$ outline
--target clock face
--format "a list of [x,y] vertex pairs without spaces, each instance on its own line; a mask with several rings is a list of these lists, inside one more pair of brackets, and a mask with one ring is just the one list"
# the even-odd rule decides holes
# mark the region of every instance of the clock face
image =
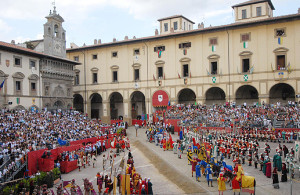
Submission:
[[59,42],[55,41],[54,44],[54,50],[58,53],[60,53],[62,48],[61,49],[61,44]]

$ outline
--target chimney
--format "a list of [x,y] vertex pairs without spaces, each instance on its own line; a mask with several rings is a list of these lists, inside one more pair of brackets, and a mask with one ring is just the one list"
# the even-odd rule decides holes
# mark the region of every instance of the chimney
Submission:
[[84,43],[83,46],[84,47],[87,45]]
[[155,29],[155,36],[158,36],[158,29]]
[[125,36],[124,40],[128,40],[128,36]]
[[14,44],[15,46],[15,40],[13,40],[12,39],[11,44]]
[[101,44],[101,39],[98,39],[98,44]]
[[136,36],[133,36],[133,39],[136,39]]
[[200,25],[200,22],[198,25],[198,29],[204,29],[204,23],[202,21]]
[[97,39],[94,39],[94,45],[98,44],[97,43]]
[[113,38],[113,42],[116,42],[116,38]]
[[171,28],[170,31],[170,33],[174,33],[174,28]]

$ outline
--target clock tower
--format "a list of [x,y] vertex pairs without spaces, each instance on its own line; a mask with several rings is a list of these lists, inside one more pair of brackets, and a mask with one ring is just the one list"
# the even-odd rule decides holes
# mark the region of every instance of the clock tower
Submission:
[[47,21],[48,22],[44,24],[44,53],[47,54],[59,57],[66,58],[66,31],[63,29],[62,24],[65,20],[58,14],[57,13],[55,5],[52,13],[50,9],[50,14],[46,17]]

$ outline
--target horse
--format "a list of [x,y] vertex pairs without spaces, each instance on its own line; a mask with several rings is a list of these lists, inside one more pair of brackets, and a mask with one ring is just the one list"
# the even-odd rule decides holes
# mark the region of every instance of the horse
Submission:
[[231,181],[235,178],[233,177],[237,176],[233,174],[231,170],[230,172],[228,169],[225,169],[223,177],[228,179],[228,183],[230,184],[230,188],[232,183]]

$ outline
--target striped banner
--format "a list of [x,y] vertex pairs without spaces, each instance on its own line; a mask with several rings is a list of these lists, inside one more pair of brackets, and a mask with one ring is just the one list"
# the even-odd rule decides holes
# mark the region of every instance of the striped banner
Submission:
[[248,42],[243,42],[243,48],[246,48],[244,49],[248,48]]
[[278,37],[278,44],[280,44],[281,46],[282,42],[282,38],[280,37]]
[[212,45],[212,52],[215,52],[216,50],[216,46],[214,45]]

